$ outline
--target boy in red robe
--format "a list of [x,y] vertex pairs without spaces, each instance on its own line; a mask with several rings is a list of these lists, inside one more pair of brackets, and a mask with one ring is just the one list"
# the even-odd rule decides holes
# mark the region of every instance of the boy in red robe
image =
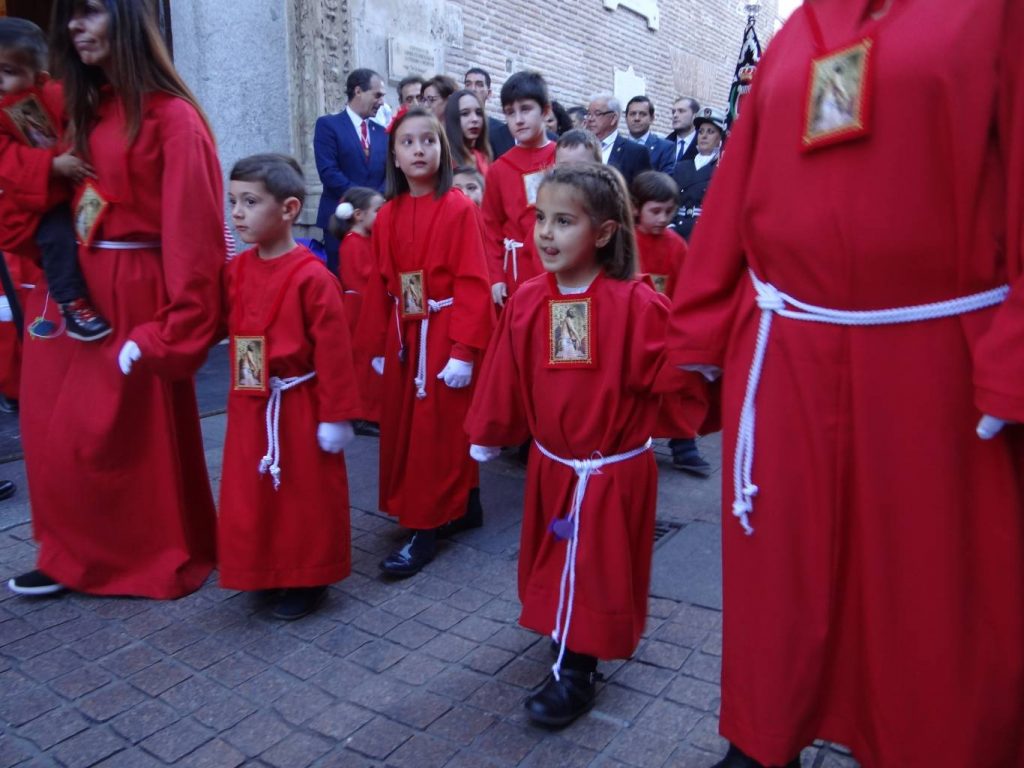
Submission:
[[[796,11],[768,48],[703,209],[677,289],[669,344],[672,363],[708,372],[723,368],[723,567],[724,611],[721,732],[733,745],[720,768],[798,765],[800,750],[818,737],[847,745],[864,768],[1014,768],[1024,765],[1024,448],[1020,426],[1009,426],[989,441],[978,440],[974,430],[982,413],[1024,422],[1024,118],[1024,3],[1002,0],[814,0]],[[837,73],[850,100],[837,109],[826,89]]]
[[389,142],[388,201],[380,211],[372,234],[377,266],[368,284],[358,336],[382,379],[379,509],[398,517],[400,524],[413,532],[408,541],[379,564],[385,574],[402,578],[416,573],[434,558],[437,535],[481,524],[478,466],[468,455],[468,442],[461,426],[475,386],[474,367],[490,339],[494,317],[476,207],[461,191],[452,188],[452,165],[445,135],[435,117],[415,106],[393,124]]
[[501,102],[512,134],[518,144],[495,161],[488,171],[482,209],[485,235],[485,245],[492,286],[492,299],[500,307],[520,284],[542,271],[533,241],[534,206],[538,187],[544,171],[554,164],[555,144],[548,139],[544,119],[551,110],[546,82],[537,72],[523,71],[513,74],[501,88]]
[[[88,298],[77,260],[76,236],[67,204],[68,193],[67,180],[79,182],[94,175],[88,165],[60,147],[63,119],[61,87],[50,81],[46,71],[47,45],[42,31],[33,23],[19,18],[1,18],[0,23],[0,189],[0,250],[40,257],[53,300],[61,307],[67,336],[84,341],[96,341],[112,331],[106,320],[96,312]],[[78,239],[89,239],[79,231]]]
[[298,619],[314,610],[331,583],[346,577],[351,571],[348,489],[343,449],[355,438],[350,420],[361,412],[339,282],[306,248],[296,245],[291,228],[305,197],[305,182],[298,162],[283,155],[263,154],[241,159],[231,171],[230,196],[233,223],[243,241],[256,246],[233,259],[226,271],[226,308],[233,360],[218,523],[219,570],[222,587],[246,590],[284,589],[272,613],[283,620]]

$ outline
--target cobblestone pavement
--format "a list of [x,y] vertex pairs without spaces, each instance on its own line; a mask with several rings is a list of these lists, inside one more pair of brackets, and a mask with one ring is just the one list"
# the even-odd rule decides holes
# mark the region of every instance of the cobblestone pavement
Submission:
[[[713,606],[652,596],[646,634],[633,660],[600,665],[605,678],[595,710],[561,732],[540,729],[527,722],[521,701],[546,675],[550,661],[549,641],[519,627],[515,577],[523,469],[508,457],[484,467],[482,486],[488,525],[446,545],[427,570],[405,581],[382,581],[376,563],[404,537],[392,520],[376,512],[376,442],[362,437],[348,454],[352,491],[353,575],[333,587],[321,611],[296,623],[275,622],[255,595],[219,589],[213,579],[194,595],[172,602],[68,596],[33,600],[0,593],[0,766],[184,766],[365,767],[615,766],[701,768],[713,764],[727,746],[717,733],[722,614]],[[718,479],[696,480],[671,470],[664,447],[658,447],[662,478],[658,515],[678,538],[695,525],[717,523]],[[34,566],[22,465],[14,461],[0,468],[0,476],[20,482],[18,496],[0,505],[0,571],[4,579]],[[805,768],[855,768],[856,763],[837,748],[817,744],[802,755]],[[212,474],[218,478],[224,416],[203,420]],[[655,568],[672,569],[670,546],[658,547]],[[717,440],[701,443],[717,467]]]

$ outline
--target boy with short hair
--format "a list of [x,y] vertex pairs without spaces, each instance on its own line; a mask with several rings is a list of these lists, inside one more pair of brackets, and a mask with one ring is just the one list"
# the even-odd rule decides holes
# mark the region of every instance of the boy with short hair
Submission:
[[556,150],[555,161],[557,165],[568,162],[590,162],[603,163],[600,140],[589,129],[575,128],[567,131],[559,138],[556,144]]
[[457,166],[453,172],[453,186],[458,188],[471,199],[478,208],[482,205],[483,201],[485,186],[484,178],[476,168],[469,166]]
[[555,146],[546,135],[545,117],[551,109],[546,82],[539,73],[528,71],[514,73],[501,88],[501,100],[508,126],[518,144],[496,160],[488,172],[482,210],[485,230],[485,248],[491,276],[493,301],[500,306],[525,281],[542,272],[533,238],[534,210],[537,190],[546,170],[554,164]]
[[346,577],[351,571],[348,489],[343,451],[354,437],[351,421],[362,413],[339,282],[310,251],[296,244],[291,229],[304,203],[305,183],[299,163],[287,156],[261,153],[241,160],[232,168],[229,195],[233,223],[243,241],[255,246],[235,258],[226,269],[227,324],[231,341],[232,385],[229,398],[218,526],[220,585],[239,590],[284,590],[272,612],[278,618],[291,621],[314,611],[330,584]]
[[[0,197],[0,250],[26,256],[40,255],[50,294],[60,307],[68,336],[82,341],[94,341],[112,333],[109,323],[96,312],[89,300],[77,260],[76,233],[67,202],[69,195],[66,182],[86,183],[82,196],[89,194],[92,168],[69,152],[61,152],[61,130],[63,126],[63,98],[60,86],[50,81],[46,68],[47,46],[43,31],[33,23],[19,18],[0,18],[0,187],[5,191]],[[92,217],[85,217],[77,233],[79,241],[88,242],[103,210]],[[35,322],[30,330],[41,326]]]

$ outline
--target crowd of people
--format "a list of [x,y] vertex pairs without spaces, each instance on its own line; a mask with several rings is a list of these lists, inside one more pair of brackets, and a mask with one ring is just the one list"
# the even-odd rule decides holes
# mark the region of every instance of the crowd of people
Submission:
[[[599,660],[630,657],[645,629],[658,475],[651,439],[670,437],[674,466],[707,474],[695,436],[723,426],[724,618],[721,729],[732,745],[716,768],[798,767],[800,749],[820,737],[848,744],[864,766],[1024,766],[1024,465],[1018,423],[1024,418],[1024,69],[1014,51],[1024,31],[1024,5],[993,0],[935,8],[922,0],[805,3],[768,50],[723,161],[724,115],[683,96],[672,105],[672,135],[651,135],[655,104],[643,96],[623,107],[612,94],[596,94],[584,108],[555,109],[542,74],[517,71],[499,89],[503,121],[488,116],[489,73],[402,80],[398,112],[383,120],[384,79],[364,68],[347,76],[345,110],[317,120],[313,143],[324,190],[316,222],[325,230],[326,268],[293,234],[307,191],[295,159],[266,152],[237,160],[228,176],[231,223],[248,250],[227,260],[220,167],[206,116],[173,65],[143,0],[56,0],[49,61],[42,32],[27,22],[0,18],[0,201],[7,258],[43,269],[25,310],[34,320],[21,374],[21,422],[39,567],[8,582],[25,599],[71,591],[168,599],[196,591],[217,566],[222,587],[271,593],[273,614],[284,621],[308,615],[351,568],[345,451],[358,429],[379,434],[380,507],[409,531],[408,540],[379,564],[385,578],[405,578],[430,566],[439,540],[485,524],[478,466],[512,448],[528,462],[519,564],[520,624],[552,638],[552,674],[524,703],[533,722],[562,728],[595,705]],[[218,511],[208,484],[192,378],[213,343],[228,338],[232,373]],[[906,114],[945,128],[965,150],[907,138]]]

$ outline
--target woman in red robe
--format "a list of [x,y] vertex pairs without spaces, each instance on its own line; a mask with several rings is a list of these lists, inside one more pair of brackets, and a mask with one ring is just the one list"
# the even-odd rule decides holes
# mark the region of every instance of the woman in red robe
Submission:
[[[1024,71],[1019,48],[1024,35],[1024,5],[1016,0],[889,0],[813,0],[796,12],[768,49],[710,194],[676,293],[669,355],[678,366],[724,369],[724,628],[721,731],[734,745],[720,766],[784,765],[818,737],[846,744],[865,768],[956,766],[999,768],[1024,765],[1024,436],[1012,425],[990,442],[979,441],[974,428],[982,413],[1024,422]],[[886,316],[841,316],[818,309],[864,311],[925,305],[982,294],[968,305],[896,325]],[[837,72],[851,103],[826,109],[814,92]],[[1003,309],[985,308],[1009,281],[1014,287]],[[757,389],[748,386],[748,372],[762,361]],[[835,325],[867,317],[881,325]],[[820,76],[808,87],[814,60]]]
[[[111,321],[115,331],[103,341],[84,346],[63,336],[27,345],[22,392],[22,429],[33,515],[33,533],[40,546],[37,571],[12,580],[12,588],[32,594],[68,588],[89,593],[174,598],[198,589],[213,568],[215,555],[215,513],[205,462],[193,381],[218,327],[221,271],[225,256],[221,175],[211,131],[194,99],[172,67],[147,3],[137,0],[58,0],[54,15],[54,54],[63,73],[68,114],[77,153],[94,167],[97,177],[77,193],[81,267],[96,307]],[[42,284],[30,298],[26,315],[58,319]]]
[[398,517],[401,525],[414,531],[411,540],[380,564],[389,575],[404,576],[418,572],[433,556],[437,529],[479,509],[477,464],[468,455],[469,444],[461,426],[473,392],[473,367],[488,343],[495,319],[475,206],[461,191],[453,189],[450,153],[441,127],[424,109],[412,108],[393,124],[389,142],[388,201],[380,210],[372,233],[378,267],[367,285],[358,338],[383,371],[381,416],[379,504],[382,510]]

